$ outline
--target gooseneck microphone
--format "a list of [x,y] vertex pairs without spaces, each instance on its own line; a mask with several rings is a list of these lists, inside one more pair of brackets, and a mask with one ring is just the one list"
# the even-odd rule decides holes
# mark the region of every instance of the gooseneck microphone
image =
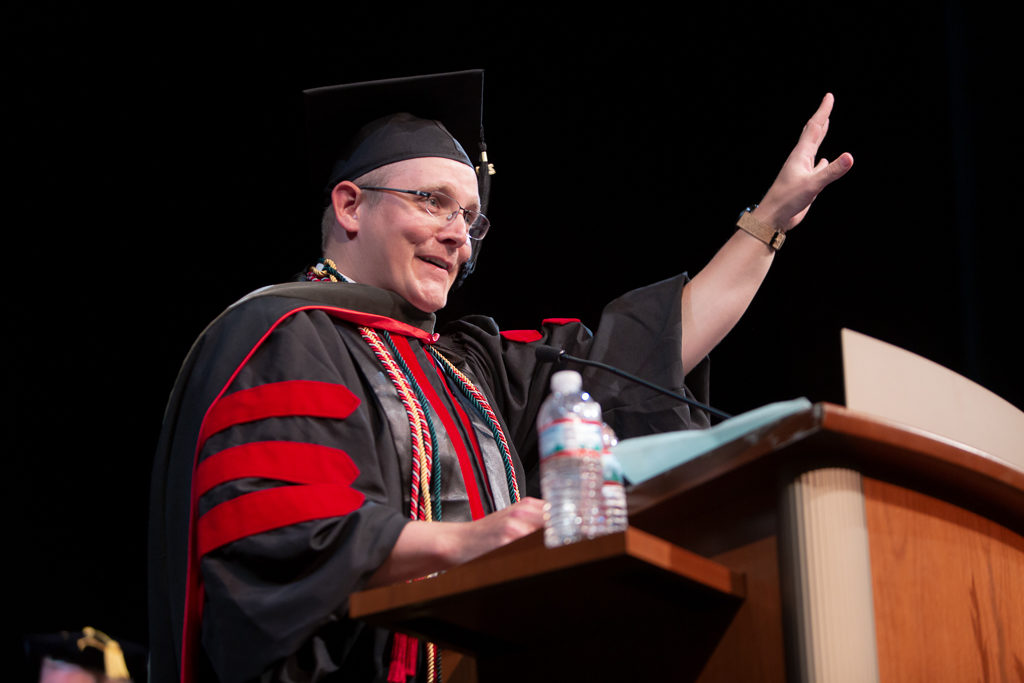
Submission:
[[732,416],[703,403],[664,388],[647,381],[613,366],[596,361],[569,355],[562,349],[547,345],[538,345],[535,350],[536,359],[541,362],[553,362],[557,365],[562,365],[567,362],[571,362],[603,369],[619,376],[647,387],[668,396],[705,411],[709,414],[724,419],[728,419]]

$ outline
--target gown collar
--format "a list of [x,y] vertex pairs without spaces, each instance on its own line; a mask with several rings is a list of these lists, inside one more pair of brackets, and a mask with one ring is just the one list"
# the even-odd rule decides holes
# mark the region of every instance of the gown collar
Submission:
[[320,308],[338,317],[367,326],[406,334],[428,342],[436,341],[437,336],[434,331],[436,320],[435,314],[422,311],[394,292],[367,285],[354,283],[306,282],[292,282],[261,288],[247,295],[235,305],[256,297],[281,297],[294,300],[298,306]]

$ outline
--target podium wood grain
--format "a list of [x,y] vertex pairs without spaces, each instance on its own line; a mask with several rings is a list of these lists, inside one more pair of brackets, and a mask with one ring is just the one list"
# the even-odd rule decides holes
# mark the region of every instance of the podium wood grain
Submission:
[[540,532],[450,571],[428,579],[355,593],[350,602],[350,616],[431,640],[447,649],[473,655],[481,681],[633,680],[633,676],[656,677],[670,671],[687,679],[695,678],[746,594],[744,576],[721,564],[678,547],[638,529],[630,530],[554,549],[545,549]]
[[863,481],[868,525],[881,681],[925,680],[930,681],[1024,681],[1024,538],[985,518],[922,493],[867,478]]
[[790,533],[780,521],[785,489],[805,473],[828,468],[848,468],[863,476],[880,680],[1023,680],[1024,663],[1024,472],[1006,462],[949,439],[829,404],[817,404],[631,488],[629,498],[631,528],[626,532],[552,550],[544,549],[539,532],[432,579],[362,592],[351,596],[351,616],[419,636],[472,655],[467,670],[480,681],[630,680],[769,681],[801,680],[802,673],[789,663],[800,646],[788,621],[795,604],[788,592]]

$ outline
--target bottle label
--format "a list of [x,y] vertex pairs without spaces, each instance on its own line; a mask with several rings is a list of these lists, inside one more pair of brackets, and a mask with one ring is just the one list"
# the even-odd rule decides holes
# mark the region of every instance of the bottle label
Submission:
[[607,452],[602,455],[603,477],[605,484],[614,484],[620,486],[624,485],[624,477],[621,466],[616,458]]
[[542,461],[552,457],[571,456],[600,457],[603,446],[602,426],[600,422],[594,422],[575,419],[562,419],[549,424],[539,435],[539,445],[540,457]]

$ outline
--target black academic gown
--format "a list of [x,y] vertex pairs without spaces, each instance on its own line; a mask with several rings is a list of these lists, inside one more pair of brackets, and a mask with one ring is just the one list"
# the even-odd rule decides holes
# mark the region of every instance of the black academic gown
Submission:
[[[546,320],[539,330],[500,332],[491,319],[479,316],[461,319],[435,335],[433,318],[390,292],[355,284],[307,282],[273,286],[256,292],[229,308],[199,337],[184,364],[167,407],[153,474],[149,548],[151,681],[161,683],[182,679],[182,645],[188,642],[185,679],[196,681],[305,680],[384,681],[390,655],[390,633],[347,618],[348,599],[386,559],[410,515],[411,437],[404,407],[356,325],[387,330],[425,393],[438,438],[442,471],[442,520],[471,520],[510,504],[507,476],[490,428],[450,380],[441,375],[423,347],[433,343],[487,396],[509,441],[521,494],[539,496],[535,420],[555,367],[535,360],[535,345],[548,344],[619,367],[707,402],[707,361],[691,372],[685,384],[680,359],[680,295],[685,275],[625,295],[605,308],[596,336],[575,320]],[[623,437],[709,425],[705,415],[660,394],[600,371],[584,370],[584,387],[603,405],[605,420]]]

